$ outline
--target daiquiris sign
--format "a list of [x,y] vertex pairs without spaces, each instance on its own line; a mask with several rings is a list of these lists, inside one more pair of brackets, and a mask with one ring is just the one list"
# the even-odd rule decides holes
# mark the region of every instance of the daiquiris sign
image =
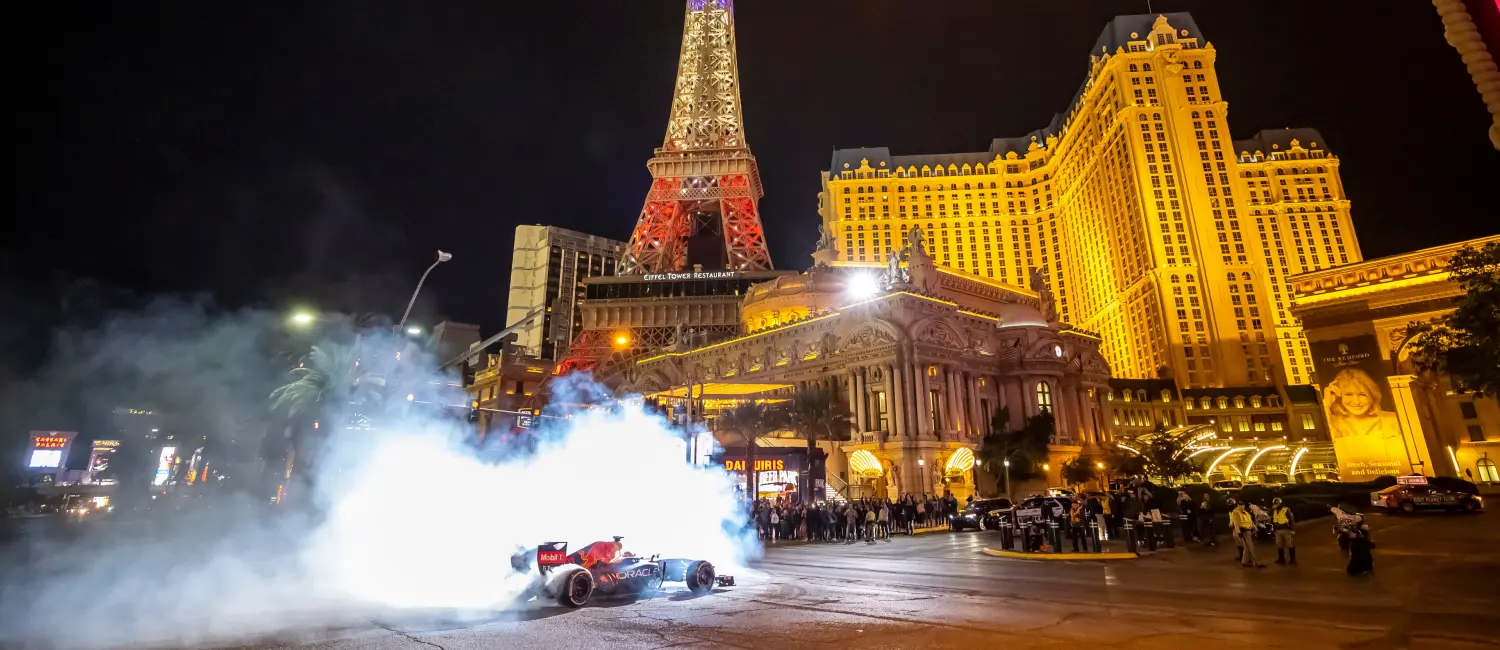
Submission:
[[642,278],[646,281],[665,281],[733,279],[739,276],[739,272],[731,271],[706,271],[702,272],[670,273],[645,274]]

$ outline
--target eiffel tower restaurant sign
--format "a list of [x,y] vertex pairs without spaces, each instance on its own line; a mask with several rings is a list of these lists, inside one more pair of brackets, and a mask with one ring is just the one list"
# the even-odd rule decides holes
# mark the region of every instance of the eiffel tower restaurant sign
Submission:
[[742,273],[731,271],[704,271],[702,272],[668,273],[652,273],[643,275],[643,281],[680,281],[703,280],[736,279],[740,277]]

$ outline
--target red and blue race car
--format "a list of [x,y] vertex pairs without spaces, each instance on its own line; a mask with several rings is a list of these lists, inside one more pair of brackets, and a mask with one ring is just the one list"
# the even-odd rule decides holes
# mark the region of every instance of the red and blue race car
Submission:
[[612,542],[598,541],[569,554],[566,542],[551,542],[514,554],[511,559],[512,567],[523,573],[536,572],[544,595],[555,597],[560,604],[574,608],[583,606],[597,593],[608,595],[626,595],[658,590],[667,582],[683,582],[693,594],[704,594],[716,586],[734,586],[733,576],[716,576],[714,566],[707,561],[678,558],[661,559],[654,555],[646,559],[624,551],[621,537],[614,537]]

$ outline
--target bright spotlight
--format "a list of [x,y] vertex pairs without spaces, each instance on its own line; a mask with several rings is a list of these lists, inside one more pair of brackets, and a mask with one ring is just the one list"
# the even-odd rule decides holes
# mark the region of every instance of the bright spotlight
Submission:
[[618,345],[623,346],[629,343],[629,338],[624,335],[620,335],[616,337],[615,342]]
[[300,312],[292,315],[291,320],[293,324],[300,325],[307,325],[312,323],[315,319],[312,314],[305,312]]
[[419,335],[423,332],[421,328],[417,326],[412,326],[406,330],[409,335]]
[[866,273],[859,273],[850,276],[846,289],[846,293],[852,298],[858,300],[867,299],[876,295],[879,290],[877,279],[872,274]]

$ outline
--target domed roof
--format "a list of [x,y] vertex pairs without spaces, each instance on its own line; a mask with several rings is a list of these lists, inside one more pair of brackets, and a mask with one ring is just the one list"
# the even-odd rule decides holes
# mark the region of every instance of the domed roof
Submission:
[[1035,326],[1048,327],[1047,321],[1038,309],[1028,304],[1017,302],[1008,302],[998,304],[997,314],[998,320],[996,327],[1002,329],[1014,327],[1030,327]]

